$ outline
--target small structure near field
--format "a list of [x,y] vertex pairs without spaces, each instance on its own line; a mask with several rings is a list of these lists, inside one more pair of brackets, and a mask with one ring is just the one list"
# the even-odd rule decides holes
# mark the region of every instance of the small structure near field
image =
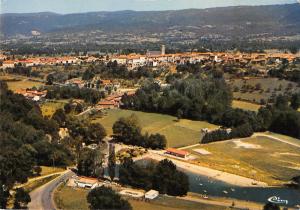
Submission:
[[158,197],[159,196],[159,192],[155,190],[151,190],[145,193],[145,199],[153,200],[154,199]]
[[168,154],[178,157],[182,158],[186,158],[188,157],[190,153],[186,151],[182,150],[180,150],[173,148],[169,148],[166,150],[166,154]]
[[121,191],[120,190],[119,194],[125,196],[127,196],[135,198],[142,198],[144,197],[144,193],[140,191],[130,189],[126,189]]
[[92,189],[98,186],[99,186],[99,184],[98,179],[94,178],[84,177],[78,177],[78,178],[74,180],[74,184],[75,183],[77,187],[81,188],[85,188]]

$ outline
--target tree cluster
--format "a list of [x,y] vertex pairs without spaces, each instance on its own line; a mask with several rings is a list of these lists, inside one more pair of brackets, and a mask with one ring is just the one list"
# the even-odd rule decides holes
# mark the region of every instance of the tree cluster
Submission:
[[147,132],[144,136],[141,131],[141,127],[139,125],[136,115],[132,115],[126,118],[123,117],[114,123],[113,128],[113,135],[115,140],[127,144],[145,147],[146,148],[157,149],[161,149],[165,148],[166,144],[166,140],[165,136],[158,134],[150,134],[150,136]]
[[170,161],[166,159],[161,161],[157,164],[151,162],[145,165],[134,163],[131,158],[126,158],[120,167],[120,182],[123,184],[128,185],[139,188],[142,188],[146,190],[154,189],[159,191],[160,193],[175,196],[180,196],[185,195],[189,189],[189,181],[187,175],[182,172],[178,171],[175,165]]
[[131,210],[132,208],[130,204],[127,200],[122,199],[120,195],[115,192],[110,188],[102,186],[101,187],[95,188],[91,190],[87,196],[87,200],[89,204],[89,208],[92,210],[97,209],[111,209],[118,210],[116,209],[125,210]]
[[232,95],[229,87],[228,87],[223,79],[217,79],[209,77],[204,78],[200,77],[193,77],[185,79],[179,79],[174,81],[169,88],[163,89],[156,83],[150,80],[146,80],[140,89],[138,90],[134,96],[128,96],[126,95],[122,97],[123,108],[138,110],[142,111],[162,113],[173,115],[175,115],[180,112],[184,118],[200,120],[216,121],[223,113],[231,107]]
[[[0,167],[0,198],[1,208],[5,209],[7,204],[7,200],[9,196],[9,191],[11,190],[15,183],[22,183],[26,182],[28,177],[35,175],[39,169],[38,165],[46,165],[50,166],[54,163],[58,166],[65,166],[70,164],[74,160],[68,149],[62,145],[57,143],[58,124],[53,120],[45,119],[42,115],[38,105],[31,101],[26,99],[24,96],[15,94],[8,90],[7,85],[5,82],[0,81],[0,108],[1,112],[0,123],[0,158],[1,162]],[[21,205],[23,201],[20,199]]]
[[85,102],[93,104],[95,104],[99,102],[101,98],[104,98],[104,92],[99,92],[99,91],[87,88],[72,87],[66,86],[61,87],[57,86],[51,86],[46,88],[48,91],[46,97],[48,99],[70,99],[72,98],[77,99],[81,99],[85,100]]

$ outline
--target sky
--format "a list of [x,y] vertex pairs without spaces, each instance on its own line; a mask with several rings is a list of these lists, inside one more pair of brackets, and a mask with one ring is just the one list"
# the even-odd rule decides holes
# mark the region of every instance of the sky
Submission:
[[298,0],[0,0],[0,13],[20,13],[43,12],[54,12],[64,14],[73,13],[77,13],[95,11],[107,11],[130,10],[144,11],[157,10],[173,10],[193,8],[198,8],[221,7],[226,6],[249,5],[283,4],[288,3],[294,3]]

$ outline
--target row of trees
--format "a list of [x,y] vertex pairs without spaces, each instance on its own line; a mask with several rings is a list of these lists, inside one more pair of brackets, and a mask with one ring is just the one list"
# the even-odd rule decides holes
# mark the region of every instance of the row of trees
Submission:
[[139,124],[137,116],[133,114],[133,115],[130,116],[126,118],[123,117],[114,123],[113,128],[113,136],[116,141],[122,142],[125,144],[135,145],[153,149],[164,149],[166,146],[166,140],[165,136],[158,134],[153,134],[149,135],[147,132],[144,136],[141,131],[142,130]]
[[[43,118],[41,111],[35,103],[26,99],[24,96],[15,94],[8,90],[6,82],[0,81],[0,135],[0,158],[1,162],[0,167],[0,208],[5,209],[7,205],[7,201],[10,195],[10,191],[13,187],[15,183],[25,183],[28,177],[38,174],[40,171],[39,165],[51,166],[54,162],[57,166],[65,166],[71,164],[73,161],[73,157],[69,150],[63,145],[57,143],[58,137],[57,133],[59,127],[55,120]],[[15,197],[16,204],[16,208],[21,207],[23,202],[21,198],[26,196]]]
[[138,163],[134,163],[131,158],[126,158],[120,167],[120,182],[125,185],[129,185],[134,187],[141,188],[148,190],[153,189],[157,190],[162,194],[166,194],[175,196],[179,196],[186,195],[189,189],[189,181],[187,175],[182,172],[178,171],[175,165],[170,161],[166,159],[159,162],[158,164],[151,162],[145,165],[139,165]]
[[232,109],[222,115],[219,123],[227,127],[233,127],[232,131],[229,132],[227,129],[219,129],[205,134],[202,140],[202,143],[207,143],[217,141],[225,140],[234,138],[238,138],[247,137],[252,135],[254,131],[264,131],[268,130],[298,138],[300,138],[300,114],[297,110],[300,106],[300,93],[296,93],[291,96],[290,102],[288,96],[279,95],[276,99],[274,105],[268,105],[259,109],[258,113],[236,109]]
[[48,99],[71,99],[69,98],[81,99],[85,100],[85,102],[93,104],[99,103],[100,99],[105,97],[105,93],[103,92],[99,92],[99,91],[87,88],[72,87],[66,86],[61,87],[57,86],[56,86],[45,87],[48,91],[46,97]]

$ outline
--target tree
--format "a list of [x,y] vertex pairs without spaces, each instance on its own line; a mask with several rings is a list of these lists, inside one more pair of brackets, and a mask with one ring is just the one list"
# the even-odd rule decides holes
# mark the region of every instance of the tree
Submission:
[[84,73],[82,77],[83,80],[90,80],[94,78],[95,74],[89,69],[87,69]]
[[282,95],[281,95],[277,96],[277,97],[275,101],[275,107],[278,109],[284,110],[288,108],[288,102],[289,102],[287,97]]
[[87,200],[89,204],[89,208],[93,210],[94,209],[114,209],[131,210],[132,208],[128,201],[122,199],[120,195],[116,193],[110,188],[102,186],[102,187],[95,188],[89,192],[87,196]]
[[16,191],[14,203],[14,209],[27,209],[27,205],[31,200],[29,193],[27,192],[22,188],[18,188]]
[[265,205],[263,208],[263,210],[280,210],[280,207],[276,204],[269,202],[266,204]]
[[52,120],[55,120],[58,124],[61,127],[65,126],[66,118],[66,117],[65,113],[63,109],[57,109],[53,115],[52,118]]
[[300,106],[300,93],[297,93],[293,94],[291,98],[291,102],[290,106],[295,110],[299,110],[298,109]]
[[52,74],[48,74],[50,75],[47,75],[46,82],[47,80],[46,85],[53,85],[54,80],[54,76]]
[[107,134],[105,128],[99,123],[90,123],[92,124],[88,124],[87,134],[88,136],[88,143],[100,143]]
[[182,120],[183,113],[184,112],[180,109],[178,109],[176,115],[178,121],[180,121],[181,118]]
[[79,156],[77,168],[78,168],[78,174],[83,176],[100,177],[102,174],[102,154],[98,153],[100,152],[96,150],[92,150],[90,149],[86,148],[81,151]]
[[148,138],[147,143],[146,141],[147,147],[148,147],[152,149],[164,149],[166,146],[167,140],[166,142],[166,137],[164,135],[158,134],[151,134]]
[[109,146],[109,151],[108,166],[108,172],[111,179],[113,182],[113,180],[115,176],[116,158],[115,160],[115,148],[114,144],[110,143]]
[[137,145],[139,140],[140,140],[141,134],[141,129],[138,125],[138,120],[136,116],[137,115],[132,115],[126,118],[121,118],[113,124],[113,131],[114,137],[115,139],[124,143],[127,144]]
[[67,114],[71,113],[72,109],[72,107],[70,103],[68,103],[64,105],[64,110],[66,114]]
[[179,196],[186,195],[188,191],[189,187],[189,183],[187,175],[182,172],[178,171],[172,161],[166,159],[161,161],[160,161],[156,167],[155,171],[153,175],[153,188],[157,190],[161,193],[163,194],[167,194],[175,196]]

